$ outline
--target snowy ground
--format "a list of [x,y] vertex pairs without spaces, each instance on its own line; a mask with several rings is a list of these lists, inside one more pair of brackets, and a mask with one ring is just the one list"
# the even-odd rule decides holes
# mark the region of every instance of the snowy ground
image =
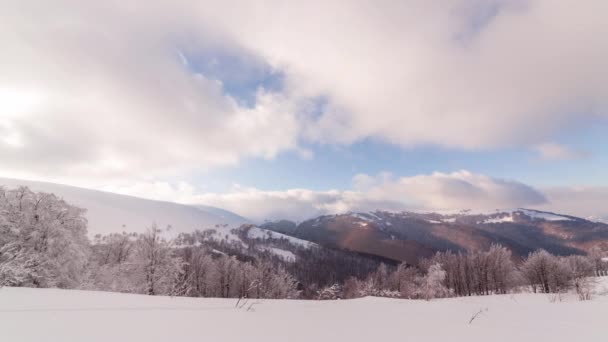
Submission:
[[[59,341],[63,342],[74,341],[262,341],[266,342],[305,341],[468,341],[548,341],[555,342],[568,341],[608,341],[608,279],[604,279],[595,297],[592,301],[580,302],[571,297],[553,303],[548,295],[525,294],[436,300],[431,302],[377,298],[335,301],[305,301],[269,300],[258,302],[248,312],[249,303],[241,309],[235,308],[236,300],[175,298],[67,290],[10,288],[0,289],[0,341]],[[480,310],[484,311],[469,325],[470,317]]]

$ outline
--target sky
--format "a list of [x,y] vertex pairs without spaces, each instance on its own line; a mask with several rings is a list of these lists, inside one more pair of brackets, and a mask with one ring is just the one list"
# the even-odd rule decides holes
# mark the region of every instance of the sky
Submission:
[[608,217],[608,137],[608,48],[605,0],[583,0],[574,6],[567,0],[330,1],[73,1],[0,1],[0,172],[0,176],[60,183],[155,199],[217,206],[256,220],[286,218],[301,220],[315,215],[361,210],[444,210],[531,207],[583,216]]

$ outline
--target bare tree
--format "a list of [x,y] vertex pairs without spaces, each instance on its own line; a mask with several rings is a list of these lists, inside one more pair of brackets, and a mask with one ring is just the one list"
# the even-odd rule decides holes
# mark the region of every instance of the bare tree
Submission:
[[603,258],[606,254],[600,247],[596,245],[590,249],[589,253],[589,257],[593,263],[595,275],[598,276],[603,276],[608,275],[608,263],[603,260]]
[[594,281],[592,277],[595,271],[595,267],[592,261],[588,258],[583,256],[574,255],[567,258],[572,284],[580,300],[587,300],[591,299],[591,293]]
[[522,271],[524,276],[535,293],[538,291],[546,293],[550,293],[550,279],[552,270],[555,262],[553,256],[544,250],[538,250],[538,251],[531,253],[522,265]]
[[143,276],[143,292],[150,295],[163,294],[170,294],[174,286],[174,282],[182,271],[182,265],[181,260],[170,255],[172,251],[168,242],[160,235],[161,231],[154,225],[145,233],[140,235],[137,241],[137,247],[134,256],[134,261]]

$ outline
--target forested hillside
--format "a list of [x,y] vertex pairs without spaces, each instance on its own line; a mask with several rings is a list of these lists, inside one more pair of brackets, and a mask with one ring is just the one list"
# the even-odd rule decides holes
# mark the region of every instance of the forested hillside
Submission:
[[244,225],[226,232],[224,228],[175,234],[152,225],[145,233],[115,233],[88,238],[85,210],[71,205],[53,194],[33,192],[25,187],[0,191],[0,286],[13,286],[74,288],[160,295],[203,297],[273,298],[315,298],[319,299],[352,298],[369,295],[427,299],[439,297],[481,295],[519,291],[525,286],[537,292],[558,293],[574,288],[582,300],[589,297],[591,278],[606,275],[606,263],[602,261],[605,253],[598,247],[592,248],[588,255],[555,256],[544,250],[535,251],[522,260],[513,256],[511,249],[493,243],[487,250],[441,252],[422,259],[415,265],[351,251],[331,248],[251,225]]

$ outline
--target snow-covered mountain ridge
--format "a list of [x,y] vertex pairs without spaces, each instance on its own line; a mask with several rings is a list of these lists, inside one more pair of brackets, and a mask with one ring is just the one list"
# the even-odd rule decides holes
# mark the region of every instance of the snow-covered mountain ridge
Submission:
[[187,232],[217,227],[215,226],[237,227],[244,223],[249,223],[248,220],[234,213],[219,208],[204,206],[193,206],[168,202],[151,200],[105,192],[51,183],[12,179],[0,178],[0,186],[11,188],[26,186],[32,190],[38,192],[52,193],[62,198],[69,203],[87,210],[88,230],[90,236],[124,231],[129,232],[143,232],[153,224],[163,229],[169,226],[174,233]]
[[[427,257],[440,250],[465,251],[485,250],[493,244],[500,244],[508,247],[517,255],[522,257],[537,249],[545,249],[559,255],[576,254],[583,254],[595,245],[608,247],[608,225],[572,216],[530,209],[518,208],[479,213],[466,210],[456,213],[390,212],[380,211],[322,216],[300,223],[294,231],[294,236],[324,244],[412,263],[416,263],[420,257]],[[271,229],[271,224],[265,227]]]
[[595,245],[608,247],[608,225],[572,216],[549,212],[521,208],[483,212],[465,211],[446,213],[395,212],[380,211],[320,216],[297,224],[286,220],[267,222],[258,227],[247,228],[249,233],[243,234],[242,224],[249,224],[248,220],[231,212],[217,208],[201,206],[194,206],[150,200],[56,184],[0,178],[0,186],[11,188],[24,185],[35,191],[53,193],[70,203],[87,210],[89,236],[117,232],[143,232],[154,223],[163,230],[170,225],[171,235],[213,229],[215,238],[235,241],[240,244],[248,245],[248,239],[259,239],[262,247],[273,253],[290,258],[294,248],[315,243],[322,246],[352,251],[394,260],[415,263],[422,257],[428,257],[441,250],[466,251],[483,250],[496,243],[509,247],[517,256],[524,256],[537,249],[545,249],[555,254],[583,254]]

